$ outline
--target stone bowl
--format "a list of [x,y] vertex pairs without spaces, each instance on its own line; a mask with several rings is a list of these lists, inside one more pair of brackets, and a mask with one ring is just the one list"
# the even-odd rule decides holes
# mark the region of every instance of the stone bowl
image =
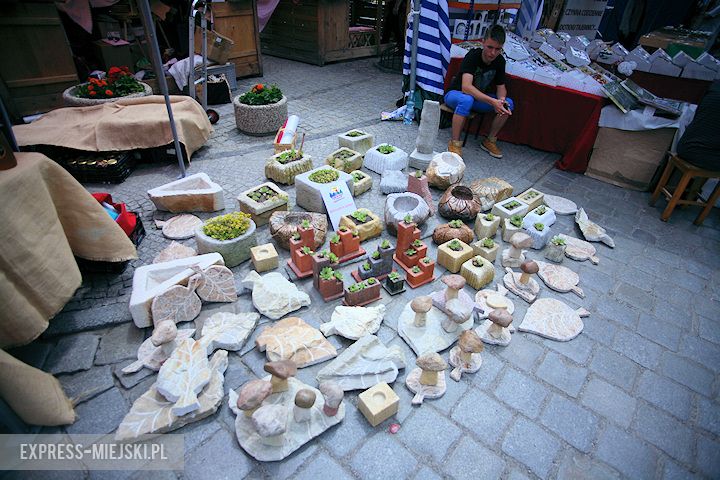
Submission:
[[384,213],[384,218],[388,231],[393,235],[397,235],[397,224],[403,220],[405,216],[409,214],[418,226],[422,225],[430,215],[430,210],[427,204],[421,197],[416,194],[407,192],[390,194],[386,199]]
[[143,92],[139,92],[120,97],[101,99],[80,98],[76,94],[78,87],[88,84],[86,83],[70,87],[63,92],[62,96],[64,104],[69,107],[80,107],[100,105],[102,104],[114,102],[121,99],[136,98],[153,95],[153,90],[147,83],[140,82],[143,88]]
[[448,188],[439,200],[438,209],[438,213],[443,217],[450,220],[460,219],[467,223],[474,221],[481,207],[474,194],[469,187],[461,185],[455,185]]
[[465,170],[465,165],[463,159],[457,154],[450,152],[442,152],[435,156],[428,166],[426,173],[429,185],[443,190],[454,184],[459,183],[463,178]]
[[251,258],[251,248],[257,246],[256,231],[256,224],[250,219],[250,226],[246,232],[235,239],[227,240],[218,240],[208,236],[203,231],[203,225],[199,225],[195,231],[195,238],[197,246],[197,250],[199,254],[204,254],[216,252],[222,256],[225,262],[225,266],[231,268],[238,265]]
[[248,105],[240,103],[239,96],[235,97],[233,101],[236,123],[236,127],[242,132],[251,135],[263,136],[264,135],[275,134],[288,117],[287,98],[283,95],[282,99],[274,104],[264,105]]

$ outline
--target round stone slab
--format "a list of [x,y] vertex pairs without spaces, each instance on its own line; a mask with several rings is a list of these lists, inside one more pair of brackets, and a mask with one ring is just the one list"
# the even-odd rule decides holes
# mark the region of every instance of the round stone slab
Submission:
[[544,197],[544,203],[550,208],[555,211],[556,214],[567,215],[575,214],[578,210],[577,205],[572,201],[568,199],[563,197],[545,194]]
[[201,219],[194,215],[188,214],[182,214],[169,219],[162,224],[162,232],[165,237],[174,240],[180,240],[194,237],[195,233],[195,229],[203,223]]

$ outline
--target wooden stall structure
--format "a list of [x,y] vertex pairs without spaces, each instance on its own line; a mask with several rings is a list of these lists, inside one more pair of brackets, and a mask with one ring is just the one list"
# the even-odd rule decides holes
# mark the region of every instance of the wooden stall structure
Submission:
[[304,0],[300,2],[280,2],[260,35],[262,53],[274,56],[296,60],[321,66],[330,62],[378,55],[383,47],[380,43],[386,3],[390,0]]

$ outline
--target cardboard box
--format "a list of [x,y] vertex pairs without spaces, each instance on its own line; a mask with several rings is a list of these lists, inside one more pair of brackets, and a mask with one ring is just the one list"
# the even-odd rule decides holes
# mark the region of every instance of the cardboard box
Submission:
[[648,190],[654,175],[670,146],[676,132],[675,128],[669,128],[641,131],[628,131],[600,127],[585,175],[624,188],[643,191]]
[[111,67],[116,66],[118,67],[125,66],[129,67],[131,71],[135,72],[133,56],[130,45],[113,46],[106,43],[101,40],[93,41],[93,47],[103,64],[105,70],[108,71]]
[[[208,30],[207,35],[207,58],[221,65],[227,63],[233,46],[235,42],[230,38],[214,31]],[[200,28],[196,28],[194,37],[195,53],[201,55],[201,47],[202,37]]]

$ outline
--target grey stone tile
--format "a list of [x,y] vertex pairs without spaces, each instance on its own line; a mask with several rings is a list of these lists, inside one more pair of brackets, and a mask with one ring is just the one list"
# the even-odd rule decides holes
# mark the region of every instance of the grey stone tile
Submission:
[[720,298],[716,295],[711,297],[710,295],[704,294],[698,294],[693,299],[693,305],[696,312],[700,315],[710,318],[718,318],[718,314],[720,311]]
[[638,321],[639,313],[637,309],[619,302],[613,297],[606,296],[598,300],[597,307],[597,312],[604,317],[634,330]]
[[618,480],[622,477],[616,471],[589,455],[584,454],[571,450],[567,450],[560,465],[557,477],[558,480],[575,480],[583,478],[589,479],[606,480],[613,479]]
[[519,470],[514,469],[509,472],[509,473],[507,477],[507,480],[528,480],[531,478],[528,476],[530,473],[529,469],[523,469],[523,471],[519,471]]
[[76,405],[93,397],[113,387],[114,385],[110,366],[95,367],[88,370],[68,375],[61,375],[57,377],[61,384],[65,393],[74,405]]
[[584,452],[589,451],[598,431],[598,420],[597,416],[563,397],[554,394],[545,408],[540,419],[541,423],[577,449]]
[[[336,461],[329,457],[321,454],[319,454],[316,458],[309,463],[297,476],[293,477],[299,480],[333,479],[343,480],[347,479],[349,480],[353,477],[339,465]],[[279,478],[272,475],[270,476],[273,478]]]
[[665,352],[662,359],[661,372],[665,375],[682,384],[706,396],[712,395],[712,386],[714,378],[713,374],[702,366],[670,352]]
[[[121,363],[113,366],[113,373],[120,382],[123,388],[128,389],[132,388],[149,376],[154,376],[158,373],[146,368],[141,369],[137,372],[129,374],[124,374],[121,370],[126,366],[125,363]],[[127,362],[128,366],[131,362]]]
[[46,336],[62,335],[90,330],[125,323],[133,320],[128,308],[130,294],[129,293],[123,297],[117,299],[117,303],[93,306],[93,308],[59,313],[53,320],[44,334]]
[[686,427],[681,423],[668,415],[653,407],[643,405],[639,405],[636,420],[636,429],[639,434],[648,441],[681,462],[688,463],[692,460],[693,436],[691,430]]
[[577,363],[582,365],[586,365],[591,355],[594,343],[594,342],[582,335],[581,335],[568,342],[560,342],[547,339],[543,341],[543,344],[567,357]]
[[503,376],[494,392],[495,396],[511,407],[517,409],[526,416],[532,418],[536,418],[539,414],[543,403],[549,392],[547,388],[541,384],[535,381],[527,375],[518,372],[512,368],[508,368]]
[[[193,423],[191,423],[175,431],[172,433],[184,434],[185,450],[187,452],[191,452],[200,445],[212,437],[215,432],[220,429],[222,424],[218,422],[214,415],[208,417]],[[221,405],[227,405],[227,401],[223,401]]]
[[77,419],[75,423],[66,427],[67,433],[87,433],[102,434],[109,433],[115,430],[129,410],[129,407],[117,388],[113,388],[88,401],[83,403],[76,407],[76,411]]
[[717,321],[717,319],[713,320],[703,316],[698,316],[699,324],[699,333],[700,337],[708,341],[712,342],[716,344],[720,344],[720,322]]
[[632,332],[621,329],[616,334],[613,344],[613,348],[620,353],[624,355],[646,368],[653,369],[658,367],[662,351],[661,347]]
[[502,449],[505,453],[528,467],[535,474],[541,478],[548,478],[554,462],[560,451],[561,443],[537,425],[522,417],[518,417],[509,430],[502,444]]
[[95,364],[100,365],[111,364],[130,359],[135,360],[137,357],[137,351],[145,336],[145,332],[134,325],[135,324],[130,322],[112,328],[102,336],[95,358]]
[[500,477],[505,467],[505,462],[497,455],[468,437],[464,437],[459,443],[444,465],[444,469],[445,475],[459,480],[474,478],[482,478],[491,479]]
[[55,347],[50,354],[47,360],[47,371],[53,374],[66,373],[70,373],[88,369],[92,367],[96,351],[100,338],[98,335],[90,334],[79,334],[64,337],[60,339]]
[[688,312],[683,309],[682,306],[679,307],[671,303],[664,298],[659,298],[656,302],[651,313],[658,319],[666,323],[674,325],[682,329],[687,328],[688,316]]
[[186,479],[232,479],[243,478],[253,470],[254,465],[253,461],[241,448],[232,434],[224,429],[219,429],[210,439],[186,456],[185,467],[183,474]]
[[703,397],[698,397],[698,404],[697,425],[714,434],[720,436],[720,404],[716,401],[709,400]]
[[442,480],[440,476],[427,466],[423,466],[419,471],[414,477],[414,480]]
[[[311,473],[315,467],[310,467],[316,462],[311,459],[318,449],[314,442],[310,441],[291,454],[291,455],[279,462],[266,462],[261,465],[268,476],[274,479],[283,480],[289,478],[297,478],[297,473],[307,463],[309,463],[308,469],[311,469]],[[339,475],[342,472],[334,472],[332,468],[333,460],[327,455],[319,454],[317,458],[325,457],[330,468],[331,470],[324,472],[328,474],[332,472]],[[299,475],[306,475],[305,479],[308,475],[304,472]]]
[[658,375],[651,371],[647,370],[642,373],[638,384],[637,393],[638,397],[642,398],[682,420],[688,420],[690,416],[692,407],[692,394],[688,389],[664,377]]
[[441,463],[451,446],[461,435],[462,431],[452,423],[431,408],[421,408],[403,423],[401,429],[395,437],[416,454],[417,458],[432,458],[436,463]]
[[679,351],[680,355],[684,356],[697,362],[716,373],[720,373],[720,348],[716,345],[691,335],[686,335],[682,340]]
[[[447,389],[444,395],[438,399],[434,399],[429,403],[435,408],[436,408],[445,414],[449,414],[450,412],[457,404],[459,400],[465,393],[469,387],[469,383],[461,378],[461,382],[456,382],[449,377],[449,374],[446,370],[446,379]],[[469,375],[467,374],[463,374],[464,377]],[[476,374],[469,374],[470,377]]]
[[705,478],[700,474],[691,472],[686,469],[670,459],[666,459],[664,463],[664,468],[662,474],[663,480],[681,480],[698,479]]
[[462,376],[470,383],[471,388],[486,388],[493,382],[505,365],[496,355],[489,353],[487,345],[486,350],[482,353],[483,363],[479,371],[474,374],[466,375]]
[[720,478],[720,457],[717,452],[720,452],[720,442],[707,438],[704,436],[699,436],[697,444],[697,465],[702,472],[710,478]]
[[596,315],[594,311],[591,317],[583,319],[584,325],[582,334],[586,335],[596,341],[605,345],[612,345],[613,339],[616,333],[620,328],[617,323],[608,320],[600,315]]
[[[364,442],[365,437],[375,430],[368,422],[354,403],[346,403],[346,413],[345,417],[341,423],[323,433],[319,438],[320,443],[333,454],[339,458],[346,456],[349,452],[353,451],[358,445]],[[344,401],[348,402],[347,396]]]
[[52,349],[52,345],[46,342],[36,340],[31,343],[23,346],[14,348],[7,350],[8,353],[15,358],[33,367],[43,370],[48,355]]
[[637,365],[626,357],[599,345],[594,354],[589,366],[591,370],[604,378],[626,390],[631,390],[639,373],[639,369]]
[[549,383],[562,390],[571,396],[576,397],[580,391],[584,383],[587,376],[587,368],[579,367],[563,359],[560,355],[549,352],[537,370],[537,376]]
[[636,407],[636,400],[618,388],[598,378],[592,378],[588,383],[581,397],[583,405],[625,428],[629,427],[633,419]]
[[512,364],[524,370],[532,370],[541,357],[544,351],[541,346],[527,339],[523,333],[515,333],[511,342],[507,347],[498,347],[499,355]]
[[379,432],[366,441],[351,458],[350,465],[354,471],[363,478],[375,476],[380,472],[389,478],[407,478],[416,468],[418,462],[414,456],[410,454],[406,448],[393,439],[387,439],[388,433]]
[[631,436],[611,424],[599,437],[597,451],[598,458],[616,469],[629,478],[655,478],[658,457],[654,450],[635,437]]
[[480,391],[471,389],[461,400],[452,413],[452,419],[459,424],[470,430],[472,434],[486,443],[491,444],[497,441],[501,436],[510,422],[512,417],[511,412],[501,404]]
[[677,351],[680,342],[680,338],[682,333],[681,329],[673,325],[663,322],[652,316],[646,313],[641,313],[637,331],[641,335],[673,351]]

